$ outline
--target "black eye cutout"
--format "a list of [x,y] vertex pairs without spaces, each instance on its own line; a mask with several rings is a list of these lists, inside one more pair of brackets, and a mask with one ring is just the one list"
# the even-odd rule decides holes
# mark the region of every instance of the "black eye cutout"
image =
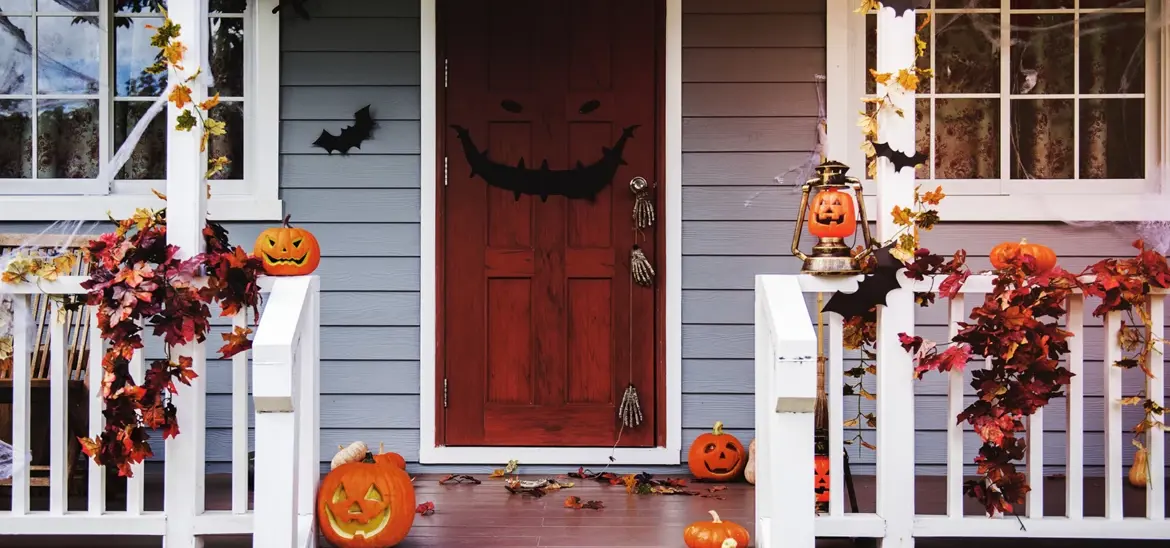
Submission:
[[600,101],[595,99],[586,102],[582,104],[579,108],[579,114],[588,114],[598,109],[601,105]]
[[515,113],[519,113],[523,111],[523,107],[515,101],[508,99],[504,99],[500,104],[503,109],[509,112]]

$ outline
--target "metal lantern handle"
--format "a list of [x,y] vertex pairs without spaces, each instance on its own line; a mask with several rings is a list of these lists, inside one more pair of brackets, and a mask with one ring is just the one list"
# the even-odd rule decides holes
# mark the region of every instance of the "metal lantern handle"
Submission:
[[798,218],[794,232],[791,247],[792,254],[802,261],[806,261],[810,258],[799,249],[800,240],[805,219],[805,214],[808,207],[809,197],[811,190],[811,186],[808,182],[801,187],[802,197],[801,203],[798,209]]
[[865,249],[855,257],[859,262],[862,261],[874,251],[876,243],[872,237],[870,231],[865,207],[863,202],[864,198],[862,188],[859,181],[855,179],[847,183],[854,191],[857,202],[857,209],[859,210],[864,242],[865,244]]

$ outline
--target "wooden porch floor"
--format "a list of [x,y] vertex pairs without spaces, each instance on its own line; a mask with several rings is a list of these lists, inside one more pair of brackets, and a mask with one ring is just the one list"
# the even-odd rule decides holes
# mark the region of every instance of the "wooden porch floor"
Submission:
[[[505,547],[682,547],[681,532],[688,523],[707,518],[707,510],[714,509],[724,518],[751,527],[754,517],[754,487],[743,483],[730,484],[717,493],[722,499],[693,496],[626,495],[624,487],[603,485],[590,480],[559,479],[576,482],[574,487],[539,498],[509,494],[500,481],[477,476],[483,484],[439,486],[436,475],[419,475],[415,481],[417,502],[433,501],[436,514],[416,517],[412,531],[402,547],[486,548]],[[0,546],[7,548],[130,548],[162,546],[158,538],[3,537],[0,530]],[[921,547],[990,548],[1106,548],[1116,541],[979,540],[962,542],[949,539],[918,540]],[[917,505],[920,514],[939,514],[944,508],[944,477],[919,477],[917,484]],[[230,509],[230,479],[225,475],[208,476],[207,507],[211,509]],[[1046,483],[1046,515],[1058,515],[1063,512],[1063,479],[1051,477]],[[1086,515],[1103,515],[1103,479],[1095,478],[1086,481]],[[860,511],[873,511],[874,485],[872,477],[856,477]],[[1125,493],[1126,516],[1140,516],[1144,510],[1143,490],[1126,486]],[[598,510],[564,508],[564,499],[570,495],[603,502],[605,509]],[[161,509],[161,479],[148,476],[147,509]],[[207,547],[233,548],[251,546],[251,538],[208,538]],[[847,539],[826,539],[818,541],[818,548],[877,546],[871,541],[852,542]],[[1164,541],[1126,541],[1128,548],[1165,546]],[[0,509],[8,509],[10,490],[0,488]],[[108,508],[122,508],[114,487]],[[70,504],[71,509],[84,510],[85,500],[79,496]],[[34,509],[47,507],[45,500],[34,498]],[[714,484],[694,484],[692,488],[703,491]],[[969,504],[967,514],[975,514],[979,509]]]

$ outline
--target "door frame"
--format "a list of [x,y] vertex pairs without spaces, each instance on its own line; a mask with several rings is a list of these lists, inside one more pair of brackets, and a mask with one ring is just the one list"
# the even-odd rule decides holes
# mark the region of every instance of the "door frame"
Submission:
[[664,37],[663,90],[658,94],[664,111],[659,123],[663,144],[657,171],[663,194],[658,241],[666,265],[660,278],[659,300],[662,317],[655,330],[659,400],[655,415],[665,421],[665,428],[656,433],[656,448],[570,447],[483,447],[439,445],[438,418],[443,395],[442,380],[438,373],[439,345],[438,328],[441,317],[437,306],[441,279],[438,240],[439,187],[444,170],[441,148],[441,99],[439,91],[444,77],[439,58],[437,0],[420,0],[420,84],[421,88],[420,139],[420,391],[420,436],[419,459],[421,464],[500,464],[514,459],[528,465],[588,465],[609,464],[611,455],[617,465],[677,465],[681,463],[682,405],[682,292],[681,288],[682,248],[682,0],[665,0],[665,33]]

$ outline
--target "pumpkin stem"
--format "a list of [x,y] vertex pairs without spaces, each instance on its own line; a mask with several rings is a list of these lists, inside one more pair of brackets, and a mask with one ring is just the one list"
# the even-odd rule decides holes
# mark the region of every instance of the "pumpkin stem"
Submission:
[[1027,242],[1026,238],[1021,238],[1020,245],[1024,245],[1028,243]]
[[287,228],[291,228],[290,222],[291,214],[286,214],[283,220],[283,227]]
[[712,430],[713,434],[717,436],[722,435],[723,431],[723,424],[721,421],[717,421],[714,425]]
[[720,517],[716,511],[714,510],[709,510],[708,512],[712,517],[713,523],[722,523]]

